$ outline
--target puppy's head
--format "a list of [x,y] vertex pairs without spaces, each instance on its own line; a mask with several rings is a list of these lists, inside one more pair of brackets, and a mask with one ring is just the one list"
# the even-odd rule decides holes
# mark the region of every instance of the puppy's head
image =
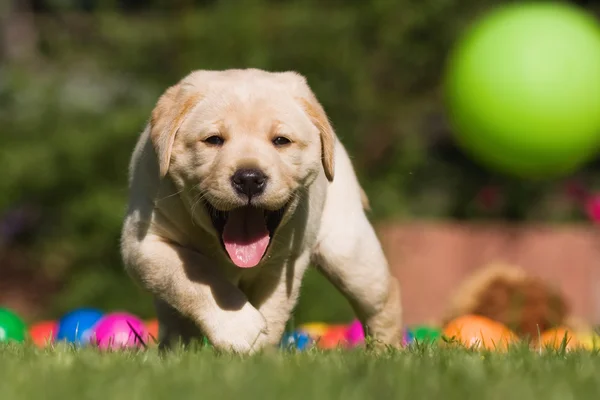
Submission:
[[159,161],[161,178],[168,174],[177,187],[195,222],[216,236],[234,264],[240,267],[252,267],[258,264],[264,256],[277,229],[288,220],[297,205],[301,193],[323,172],[329,180],[333,180],[335,135],[324,111],[302,76],[292,72],[274,73],[251,69],[248,70],[200,71],[193,72],[162,95],[153,111],[150,124],[152,141]]

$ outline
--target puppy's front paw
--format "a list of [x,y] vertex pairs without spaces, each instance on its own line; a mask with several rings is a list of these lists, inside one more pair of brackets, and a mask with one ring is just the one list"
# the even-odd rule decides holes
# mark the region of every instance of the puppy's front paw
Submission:
[[238,353],[249,354],[253,353],[263,348],[268,341],[268,332],[266,320],[261,313],[248,303],[241,310],[233,312],[227,312],[221,316],[218,320],[213,321],[206,333],[211,343],[215,348]]

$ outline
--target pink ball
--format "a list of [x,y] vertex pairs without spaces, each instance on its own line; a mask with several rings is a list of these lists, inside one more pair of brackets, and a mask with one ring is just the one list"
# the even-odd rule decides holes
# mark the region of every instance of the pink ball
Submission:
[[355,346],[360,344],[364,342],[365,338],[364,330],[362,325],[359,320],[354,320],[348,327],[346,334],[346,338],[351,346]]
[[117,349],[130,347],[143,347],[148,338],[148,334],[144,323],[142,320],[131,314],[123,312],[114,312],[106,315],[100,319],[94,328],[95,340],[97,345],[102,349]]

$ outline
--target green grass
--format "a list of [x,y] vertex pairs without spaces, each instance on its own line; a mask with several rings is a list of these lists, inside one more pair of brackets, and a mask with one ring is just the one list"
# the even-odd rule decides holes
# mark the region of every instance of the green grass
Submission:
[[375,354],[364,349],[298,352],[272,351],[248,357],[216,353],[209,348],[174,351],[162,356],[155,350],[102,354],[93,349],[77,350],[65,347],[41,350],[26,346],[0,346],[0,399],[45,399],[49,400],[82,399],[116,400],[121,399],[258,399],[345,399],[470,399],[600,399],[600,355],[590,352],[554,352],[538,354],[525,349],[514,349],[507,353],[482,353],[465,350],[416,347],[405,350]]

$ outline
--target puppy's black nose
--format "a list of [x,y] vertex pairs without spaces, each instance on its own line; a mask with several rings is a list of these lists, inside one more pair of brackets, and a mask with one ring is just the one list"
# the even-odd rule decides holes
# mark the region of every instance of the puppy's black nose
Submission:
[[249,198],[260,195],[264,190],[266,185],[267,177],[263,172],[257,169],[239,169],[231,176],[231,182],[234,189],[240,194],[245,195]]

